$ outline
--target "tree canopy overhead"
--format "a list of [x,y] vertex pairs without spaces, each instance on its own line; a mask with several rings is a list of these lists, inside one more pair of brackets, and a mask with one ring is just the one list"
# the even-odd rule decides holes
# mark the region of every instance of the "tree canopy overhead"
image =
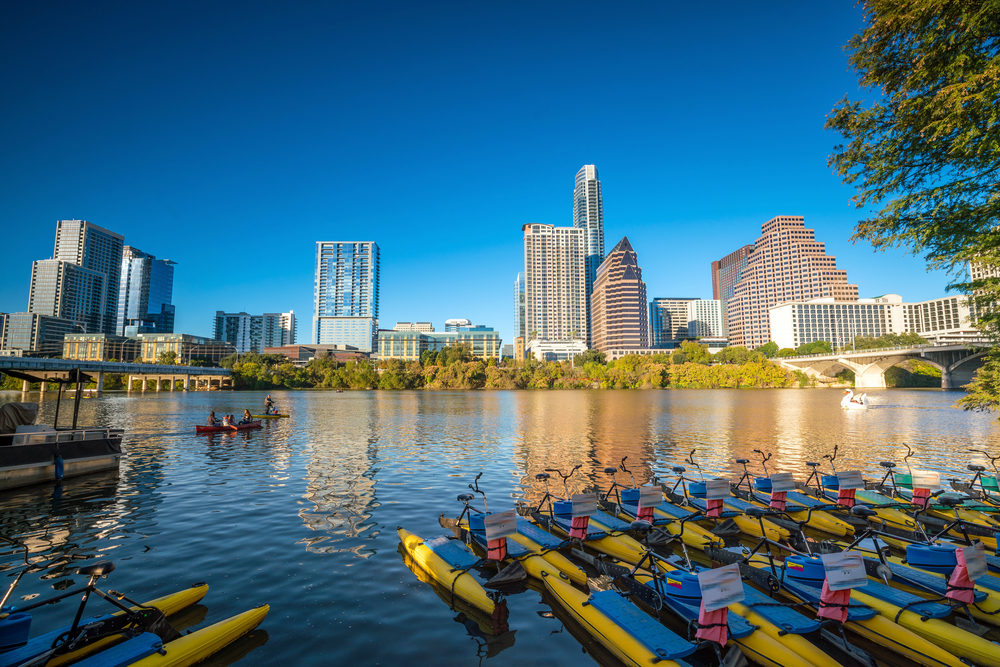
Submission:
[[[931,267],[951,270],[957,277],[952,286],[974,294],[981,303],[993,303],[1000,294],[1000,281],[994,277],[972,283],[961,272],[967,262],[974,261],[988,269],[1000,267],[1000,11],[997,0],[865,0],[864,7],[867,27],[848,42],[849,61],[861,84],[877,97],[868,104],[844,98],[832,111],[825,125],[841,134],[846,142],[836,147],[828,162],[846,183],[856,186],[855,206],[873,211],[858,223],[852,240],[869,241],[878,250],[896,246],[924,256]],[[998,330],[996,315],[985,316],[985,325]]]

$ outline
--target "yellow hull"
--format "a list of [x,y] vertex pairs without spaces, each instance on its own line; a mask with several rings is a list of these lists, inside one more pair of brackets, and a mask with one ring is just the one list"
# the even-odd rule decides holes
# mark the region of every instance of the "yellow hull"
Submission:
[[556,568],[554,574],[561,572],[567,575],[573,583],[583,586],[587,584],[587,576],[586,572],[574,564],[567,558],[556,551],[550,551],[543,553],[540,545],[524,535],[518,533],[510,536],[510,539],[532,552],[537,554],[549,564],[550,568]]
[[256,628],[265,618],[269,610],[267,604],[245,612],[208,627],[183,636],[165,645],[165,655],[155,653],[133,664],[132,667],[186,667],[197,663],[207,658]]
[[654,664],[665,667],[677,667],[679,663],[669,660],[662,660],[637,640],[627,631],[611,621],[592,606],[583,604],[588,600],[588,595],[576,589],[566,581],[561,580],[554,576],[545,576],[543,580],[548,591],[560,606],[574,617],[577,622],[584,627],[591,636],[626,665],[633,667],[650,667]]
[[[190,588],[146,602],[144,606],[157,608],[167,616],[175,614],[201,601],[207,593],[209,588],[207,584],[200,584]],[[80,660],[84,658],[119,642],[124,638],[120,634],[100,639],[80,649],[53,658],[46,663],[47,667],[56,667]],[[124,613],[120,611],[112,615],[118,616]],[[133,611],[140,607],[131,607]]]
[[[586,546],[634,565],[638,563],[646,551],[643,546],[627,535],[614,536],[584,541]],[[553,522],[549,524],[551,531],[558,536],[565,537],[569,535]],[[606,527],[600,525],[592,519],[590,523],[601,530],[606,530]]]
[[840,663],[832,658],[803,636],[790,633],[782,634],[784,630],[779,628],[751,608],[741,604],[730,605],[730,610],[738,614],[754,625],[758,626],[758,630],[800,657],[816,667],[842,667]]
[[418,536],[398,527],[397,532],[404,548],[412,560],[421,568],[441,584],[474,606],[490,614],[494,611],[495,604],[488,596],[485,590],[476,578],[468,572],[452,572],[452,566],[425,545],[423,540]]
[[[1000,646],[990,641],[963,630],[940,619],[929,619],[922,621],[919,615],[910,611],[903,611],[899,616],[898,624],[930,642],[960,658],[964,658],[976,664],[986,667],[1000,667]],[[899,612],[899,607],[860,592],[856,589],[852,590],[851,599],[871,607],[884,617],[892,621]]]
[[[733,520],[743,533],[758,538],[766,536],[761,533],[760,524],[757,520],[743,514],[733,517]],[[765,520],[763,524],[767,538],[779,542],[789,539],[791,534],[790,531],[769,521]]]

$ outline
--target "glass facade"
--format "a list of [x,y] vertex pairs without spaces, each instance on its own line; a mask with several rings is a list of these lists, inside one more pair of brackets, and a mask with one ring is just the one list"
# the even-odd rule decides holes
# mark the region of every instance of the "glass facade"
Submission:
[[120,276],[123,257],[123,236],[83,220],[63,220],[57,222],[53,259],[73,264],[98,273],[104,276],[104,286],[103,300],[98,313],[102,325],[95,331],[111,334],[116,332]]
[[33,261],[29,297],[28,312],[73,321],[83,333],[104,333],[107,278],[103,273],[61,260],[50,259]]
[[[317,344],[349,345],[370,353],[376,348],[379,311],[379,246],[373,242],[317,242],[314,294],[314,315],[313,338]],[[357,336],[368,334],[367,342],[361,341]],[[359,318],[369,319],[368,325],[358,322]]]
[[422,353],[428,350],[435,352],[450,346],[465,345],[470,347],[473,356],[480,359],[499,358],[503,347],[499,333],[491,327],[464,327],[455,332],[378,331],[378,358],[383,359],[395,358],[410,361],[418,361]]
[[517,274],[514,289],[514,337],[525,337],[525,290],[524,273],[522,272]]
[[585,165],[576,173],[574,193],[574,227],[585,231],[585,286],[588,333],[591,329],[590,308],[590,299],[596,277],[597,270],[604,260],[603,202],[599,175],[595,165]]
[[124,246],[119,282],[119,293],[116,326],[116,333],[120,335],[135,335],[139,333],[172,333],[174,328],[175,309],[172,303],[172,288],[175,262],[168,260],[158,260],[153,256],[130,246]]
[[65,335],[79,331],[79,326],[71,320],[47,316],[36,313],[12,313],[7,315],[1,348],[5,350],[19,350],[43,356],[58,356],[62,354]]

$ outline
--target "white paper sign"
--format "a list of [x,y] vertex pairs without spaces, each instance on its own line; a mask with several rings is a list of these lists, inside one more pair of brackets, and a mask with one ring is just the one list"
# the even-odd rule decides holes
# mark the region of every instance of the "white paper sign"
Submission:
[[864,489],[864,482],[861,472],[855,470],[837,473],[839,488],[848,490],[853,489]]
[[732,564],[726,566],[699,572],[698,579],[706,613],[727,607],[731,604],[743,601],[745,594],[738,564]]
[[922,471],[915,471],[912,475],[912,488],[934,489],[940,486],[940,476],[938,472]]
[[705,481],[706,487],[706,500],[724,500],[730,498],[730,481],[724,478],[722,479],[713,479]]
[[968,577],[971,581],[975,581],[988,573],[988,567],[984,550],[984,546],[981,542],[969,547],[963,548]]
[[663,494],[661,489],[657,487],[652,487],[644,486],[640,488],[640,508],[644,508],[657,507],[663,504]]
[[593,493],[583,493],[579,494],[574,494],[571,499],[572,503],[571,517],[589,516],[593,514],[597,511],[597,494]]
[[515,510],[508,510],[510,511],[490,514],[485,517],[485,531],[487,540],[493,540],[498,539],[512,535],[517,532],[517,515]]
[[841,552],[843,553],[825,554],[821,555],[825,572],[826,579],[829,590],[836,591],[867,586],[868,580],[862,555],[854,552]]
[[795,484],[793,475],[790,473],[775,473],[770,476],[772,487],[771,492],[787,492],[795,490]]

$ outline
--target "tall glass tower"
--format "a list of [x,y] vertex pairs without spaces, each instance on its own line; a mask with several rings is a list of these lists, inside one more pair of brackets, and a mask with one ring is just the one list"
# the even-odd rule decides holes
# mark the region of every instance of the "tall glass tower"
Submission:
[[516,277],[514,295],[515,299],[514,320],[514,337],[525,337],[525,287],[524,272],[519,272]]
[[119,300],[119,284],[123,251],[123,236],[83,220],[62,220],[57,222],[53,259],[74,264],[89,270],[99,272],[105,276],[104,302],[99,309],[101,320],[100,331],[107,334],[116,334],[117,308]]
[[175,262],[168,260],[157,260],[154,256],[126,244],[123,249],[120,273],[117,311],[116,334],[131,336],[141,333],[174,333],[175,308],[172,304],[172,288]]
[[[597,270],[604,260],[603,206],[599,176],[595,165],[585,165],[576,173],[574,195],[574,228],[585,230],[585,283],[587,311],[588,332],[592,331],[591,320],[591,297]],[[589,332],[587,340],[589,347],[591,343]]]
[[313,337],[316,344],[349,345],[367,353],[377,350],[379,304],[379,248],[375,242],[317,242],[314,294],[314,316]]

